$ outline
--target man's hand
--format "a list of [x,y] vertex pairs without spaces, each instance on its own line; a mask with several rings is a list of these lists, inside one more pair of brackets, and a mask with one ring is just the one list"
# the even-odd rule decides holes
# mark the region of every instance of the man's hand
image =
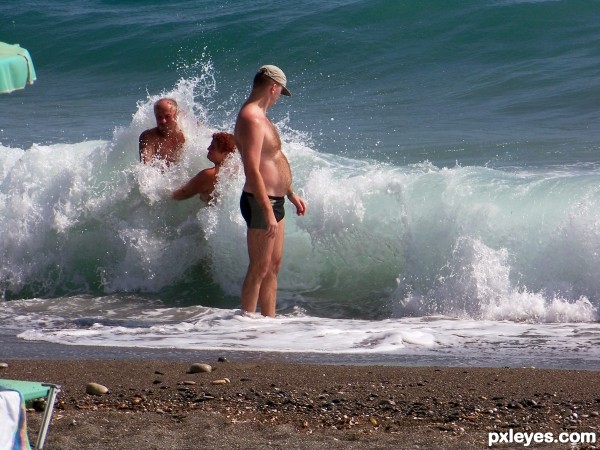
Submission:
[[272,210],[271,210],[269,215],[267,217],[267,221],[266,236],[270,238],[275,238],[278,230],[278,223]]
[[292,204],[296,207],[296,212],[298,216],[302,216],[306,213],[307,207],[307,205],[303,198],[302,198],[295,193],[293,193],[288,196],[288,198]]

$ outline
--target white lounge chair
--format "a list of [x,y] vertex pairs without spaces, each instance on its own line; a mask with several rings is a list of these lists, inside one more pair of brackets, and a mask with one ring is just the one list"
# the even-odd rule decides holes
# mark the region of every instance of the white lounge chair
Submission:
[[30,402],[37,399],[45,399],[46,403],[40,429],[34,449],[39,450],[43,449],[44,444],[48,430],[50,424],[56,397],[60,390],[60,386],[56,384],[6,379],[0,379],[0,389],[19,391],[24,402]]

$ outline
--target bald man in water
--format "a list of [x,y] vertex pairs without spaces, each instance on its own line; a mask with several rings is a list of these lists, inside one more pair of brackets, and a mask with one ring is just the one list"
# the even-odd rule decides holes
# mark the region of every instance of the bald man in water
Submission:
[[242,158],[246,179],[240,201],[240,208],[247,225],[247,241],[249,264],[246,276],[242,286],[241,301],[243,312],[255,313],[259,304],[262,315],[274,317],[276,309],[277,277],[282,261],[284,237],[284,206],[285,196],[296,208],[296,212],[300,217],[306,213],[306,202],[293,191],[291,170],[287,159],[282,152],[282,145],[279,133],[267,115],[267,111],[275,104],[281,95],[292,96],[286,86],[287,80],[284,73],[277,66],[267,65],[260,68],[254,79],[251,93],[238,114],[234,132],[237,146]]
[[139,138],[139,149],[140,161],[146,164],[156,161],[165,161],[166,165],[168,166],[179,161],[185,140],[185,138],[178,125],[177,120],[178,106],[175,100],[167,98],[161,98],[154,105],[154,113],[157,127],[143,131]]

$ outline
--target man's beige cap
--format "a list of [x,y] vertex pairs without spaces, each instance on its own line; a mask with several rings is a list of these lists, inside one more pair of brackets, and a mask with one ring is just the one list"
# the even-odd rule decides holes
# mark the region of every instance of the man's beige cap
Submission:
[[291,92],[286,88],[287,79],[284,73],[281,69],[276,66],[272,65],[265,65],[260,67],[259,71],[267,76],[282,86],[282,94],[287,96],[291,96]]

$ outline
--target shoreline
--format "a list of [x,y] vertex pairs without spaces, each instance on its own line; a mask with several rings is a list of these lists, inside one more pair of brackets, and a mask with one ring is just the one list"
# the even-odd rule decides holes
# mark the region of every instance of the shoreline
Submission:
[[18,338],[15,333],[7,330],[0,330],[0,359],[5,360],[26,359],[77,360],[161,360],[186,361],[196,358],[216,359],[223,355],[238,361],[252,361],[261,360],[303,364],[347,365],[370,366],[377,365],[395,367],[426,367],[437,366],[441,367],[518,368],[533,367],[554,370],[577,370],[600,371],[600,360],[596,360],[585,355],[573,353],[567,357],[562,356],[558,357],[549,352],[542,352],[531,349],[528,354],[518,351],[507,353],[503,359],[495,358],[493,365],[488,355],[476,351],[457,353],[425,351],[413,351],[402,354],[370,353],[317,353],[256,351],[242,350],[196,350],[172,348],[161,348],[70,345],[39,341],[30,341]]
[[[215,358],[196,355],[186,360],[76,360],[8,359],[8,368],[0,370],[0,377],[57,383],[62,386],[45,446],[46,450],[77,448],[95,450],[129,448],[134,449],[257,448],[314,449],[326,447],[337,449],[387,448],[476,449],[487,447],[489,432],[564,433],[600,431],[600,378],[597,371],[557,370],[526,368],[406,367],[395,366],[302,364],[263,359],[239,361],[229,354],[222,363]],[[29,437],[35,439],[41,417],[40,413],[28,411]],[[110,391],[101,396],[85,394],[85,385],[91,382],[102,384]],[[209,373],[190,373],[191,363],[209,363],[215,370]],[[598,444],[570,447],[553,444],[536,444],[534,448],[598,448]],[[219,384],[212,384],[217,380],[229,380]],[[517,448],[498,444],[498,448]]]

